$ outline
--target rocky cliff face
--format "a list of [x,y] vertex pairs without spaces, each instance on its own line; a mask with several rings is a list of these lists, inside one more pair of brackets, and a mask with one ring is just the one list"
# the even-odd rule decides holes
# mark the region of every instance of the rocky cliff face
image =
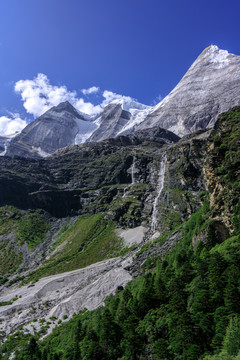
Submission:
[[119,104],[108,104],[110,105],[106,106],[99,119],[97,120],[101,123],[99,127],[92,135],[88,140],[89,141],[98,141],[113,137],[115,137],[118,132],[127,124],[131,117],[131,114],[127,111],[123,110],[121,105]]
[[[0,185],[3,190],[0,196],[0,205],[12,205],[22,209],[43,209],[55,217],[75,216],[87,213],[105,213],[108,218],[124,227],[136,227],[142,225],[149,229],[152,236],[156,232],[165,233],[173,229],[187,219],[202,203],[201,192],[206,190],[202,167],[206,152],[206,138],[208,133],[201,133],[189,138],[180,141],[173,145],[178,139],[175,135],[161,129],[155,129],[156,138],[151,135],[149,141],[143,131],[130,136],[107,140],[97,143],[90,143],[71,147],[60,150],[44,160],[13,159],[1,158],[0,163],[1,168]],[[163,171],[162,160],[166,158]]]
[[84,116],[78,112],[69,102],[59,104],[58,106],[52,108],[26,127],[20,134],[11,141],[6,153],[7,156],[16,156],[38,158],[44,157],[58,149],[67,146],[75,144],[78,137],[78,143],[82,142],[82,138],[88,137],[88,133],[96,129],[96,125],[90,121],[87,121],[87,116]]
[[210,194],[210,205],[212,209],[212,217],[217,221],[221,222],[231,233],[240,226],[237,219],[240,210],[239,206],[240,190],[239,184],[240,168],[240,153],[239,149],[240,129],[239,119],[240,113],[240,108],[236,107],[227,113],[222,114],[219,119],[210,135],[207,152],[208,154],[208,158],[203,169],[205,175],[207,188]]
[[[143,131],[127,137],[120,137],[103,141],[98,143],[89,143],[62,149],[44,160],[37,161],[33,159],[29,160],[24,158],[12,159],[5,157],[0,158],[1,170],[0,180],[2,191],[0,195],[0,204],[3,205],[9,204],[26,209],[31,208],[43,208],[55,216],[65,216],[83,211],[87,203],[92,202],[102,187],[118,184],[122,187],[132,182],[130,170],[135,152],[135,145],[143,149],[144,154],[150,145],[155,150],[161,145],[174,143],[180,139],[174,134],[165,130],[156,128],[154,132]],[[144,167],[139,174],[139,182],[144,182],[148,175],[143,173],[147,163],[144,157],[139,165]]]

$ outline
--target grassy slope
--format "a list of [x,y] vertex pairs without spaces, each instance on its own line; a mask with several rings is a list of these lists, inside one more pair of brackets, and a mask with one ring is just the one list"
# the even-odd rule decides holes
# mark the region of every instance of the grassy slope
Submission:
[[0,275],[5,276],[16,271],[22,262],[23,260],[23,255],[20,247],[26,244],[30,253],[37,245],[45,240],[46,234],[49,228],[49,224],[47,219],[36,211],[32,211],[28,213],[19,210],[12,206],[5,206],[0,208]]
[[120,255],[121,251],[123,248],[122,240],[118,238],[115,232],[113,222],[105,219],[103,214],[97,214],[95,215],[86,215],[80,216],[76,222],[65,232],[56,241],[54,245],[55,250],[50,258],[43,263],[41,267],[30,275],[26,281],[35,281],[42,277],[85,267],[89,265],[108,258]]

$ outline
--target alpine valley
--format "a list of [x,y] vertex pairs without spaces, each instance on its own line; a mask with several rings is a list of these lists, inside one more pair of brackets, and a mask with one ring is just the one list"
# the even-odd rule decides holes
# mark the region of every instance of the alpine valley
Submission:
[[212,45],[202,52],[170,94],[154,107],[147,106],[134,101],[112,101],[95,117],[80,113],[67,101],[49,110],[27,126],[20,134],[0,138],[0,316],[0,359],[83,360],[155,360],[240,359],[240,107],[240,57]]

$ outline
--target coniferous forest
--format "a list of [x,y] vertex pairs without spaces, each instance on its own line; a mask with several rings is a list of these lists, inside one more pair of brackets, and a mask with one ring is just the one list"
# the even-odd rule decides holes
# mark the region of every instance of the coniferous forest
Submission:
[[[46,339],[37,343],[33,336],[26,347],[15,356],[16,360],[39,359],[84,359],[89,360],[96,359],[155,359],[159,360],[168,359],[240,359],[240,308],[239,297],[240,261],[240,237],[237,232],[223,243],[218,244],[213,229],[209,227],[207,244],[199,242],[193,251],[192,246],[192,239],[195,233],[204,225],[208,215],[209,208],[207,200],[202,209],[195,214],[184,227],[183,241],[160,262],[158,258],[149,260],[149,268],[145,268],[146,274],[128,284],[125,289],[119,289],[115,296],[109,296],[106,300],[106,306],[92,312],[86,312],[76,316],[71,320],[57,329]],[[214,353],[218,355],[209,355]]]

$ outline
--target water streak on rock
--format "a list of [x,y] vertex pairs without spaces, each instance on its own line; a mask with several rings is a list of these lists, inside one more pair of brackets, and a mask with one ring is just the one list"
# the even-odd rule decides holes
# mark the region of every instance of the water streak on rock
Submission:
[[132,185],[135,184],[135,176],[134,176],[136,171],[135,164],[136,157],[134,155],[133,157],[133,162],[131,168],[131,175],[132,183],[131,183]]
[[134,154],[133,158],[133,161],[131,167],[130,166],[131,176],[131,184],[130,184],[126,187],[124,189],[123,198],[127,197],[126,196],[126,193],[129,187],[132,187],[130,186],[135,184],[135,175],[134,177],[136,170],[135,166],[135,162],[136,158]]
[[161,161],[160,168],[158,176],[157,193],[157,195],[154,201],[153,205],[153,209],[151,221],[151,226],[150,230],[151,234],[155,233],[157,224],[157,208],[158,202],[162,192],[164,184],[165,173],[167,158],[166,154],[164,154]]

